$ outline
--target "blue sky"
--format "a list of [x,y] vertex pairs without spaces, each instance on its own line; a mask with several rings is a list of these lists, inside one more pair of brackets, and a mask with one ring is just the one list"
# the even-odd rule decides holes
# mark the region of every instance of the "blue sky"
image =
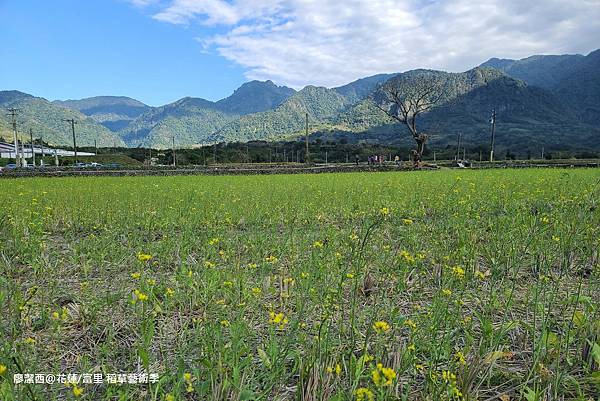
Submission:
[[0,35],[3,39],[0,69],[0,89],[16,89],[52,100],[103,95],[124,95],[134,97],[150,105],[164,104],[186,96],[195,96],[215,100],[227,96],[245,80],[242,67],[216,54],[203,52],[195,37],[202,35],[207,28],[199,26],[182,26],[159,22],[147,16],[144,11],[125,1],[111,0],[0,0]]
[[152,105],[161,105],[188,95],[216,100],[227,96],[249,79],[268,80],[298,89],[308,84],[335,87],[372,74],[399,72],[417,68],[430,68],[457,72],[473,68],[491,57],[521,58],[536,54],[586,54],[600,46],[600,0],[345,0],[0,0],[0,36],[3,40],[0,67],[0,89],[16,89],[53,100],[103,95],[126,95]]

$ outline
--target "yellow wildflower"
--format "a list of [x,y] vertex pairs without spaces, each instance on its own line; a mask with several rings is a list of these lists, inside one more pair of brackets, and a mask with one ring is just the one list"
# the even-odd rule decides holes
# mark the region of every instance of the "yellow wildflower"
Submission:
[[405,218],[402,219],[402,224],[406,225],[410,225],[413,224],[413,220]]
[[76,385],[74,385],[72,391],[75,397],[80,397],[83,393],[83,388],[81,388]]
[[143,253],[138,251],[137,258],[139,261],[144,263],[150,261],[148,260],[152,259],[152,255]]
[[360,387],[362,388],[358,388],[355,392],[356,397],[356,401],[374,401],[375,399],[374,393],[369,389],[368,388]]
[[271,263],[275,263],[279,260],[278,259],[276,256],[270,255],[265,258],[266,262]]
[[416,260],[415,259],[408,251],[404,250],[399,253],[400,258],[404,259],[407,263],[412,263]]
[[139,279],[141,277],[141,273],[139,272],[135,272],[131,274],[131,277],[134,279]]
[[338,362],[335,367],[335,374],[338,376],[340,376],[342,372],[342,369],[340,364]]
[[5,365],[1,364],[0,365],[0,376],[4,374],[7,370],[7,367]]
[[223,327],[228,327],[230,326],[230,322],[227,320],[221,320],[220,323]]
[[464,355],[461,351],[457,351],[455,354],[455,358],[459,365],[466,365],[466,360]]
[[405,326],[409,327],[413,331],[417,329],[417,325],[415,324],[413,320],[409,319],[407,319],[404,323]]
[[371,376],[373,381],[375,385],[380,386],[390,386],[397,377],[395,371],[391,368],[383,367],[382,363],[378,363],[376,369],[371,372]]
[[276,313],[271,311],[269,314],[269,323],[275,325],[279,326],[280,329],[283,329],[288,322],[288,320],[284,314],[285,313]]
[[319,241],[315,241],[313,244],[313,248],[323,248],[324,244],[323,242]]
[[465,271],[463,268],[459,266],[455,266],[452,270],[454,276],[461,279],[465,277]]
[[384,207],[380,209],[380,214],[385,217],[386,216],[388,216],[390,212],[389,208],[385,207]]
[[136,289],[135,291],[134,289],[135,300],[139,300],[139,301],[143,302],[148,300],[148,295],[147,295]]
[[376,321],[373,325],[373,327],[378,334],[386,332],[390,330],[390,326],[387,322],[383,321]]

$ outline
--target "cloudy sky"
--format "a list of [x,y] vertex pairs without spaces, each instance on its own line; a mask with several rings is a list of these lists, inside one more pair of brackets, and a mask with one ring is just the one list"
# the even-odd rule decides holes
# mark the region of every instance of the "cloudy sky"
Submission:
[[[130,86],[124,81],[117,87],[131,96],[145,97],[149,102],[162,102],[186,95],[214,98],[226,96],[243,81],[248,79],[271,80],[279,84],[300,88],[309,83],[332,87],[375,73],[403,71],[416,68],[431,68],[452,71],[464,71],[492,57],[520,58],[535,54],[587,53],[600,47],[600,0],[455,0],[229,0],[101,0],[79,1],[55,0],[52,8],[75,7],[78,17],[95,19],[98,30],[87,29],[83,37],[94,43],[98,34],[109,36],[98,41],[97,57],[111,72],[119,61],[128,67],[139,61],[138,72],[130,77],[153,81]],[[111,59],[115,50],[105,57],[102,49],[109,44],[113,47],[128,46],[129,52],[123,51],[122,60]],[[13,12],[32,0],[0,0],[0,5]],[[160,97],[142,89],[148,86],[156,90],[163,88]],[[110,80],[102,77],[107,84],[90,90],[110,89]],[[53,17],[52,21],[65,27],[66,21]],[[132,36],[145,51],[141,52],[131,41]],[[83,64],[89,53],[80,50]],[[112,42],[112,33],[122,41]],[[149,51],[155,58],[146,62]],[[140,53],[130,59],[130,52]],[[154,69],[149,77],[147,69]]]

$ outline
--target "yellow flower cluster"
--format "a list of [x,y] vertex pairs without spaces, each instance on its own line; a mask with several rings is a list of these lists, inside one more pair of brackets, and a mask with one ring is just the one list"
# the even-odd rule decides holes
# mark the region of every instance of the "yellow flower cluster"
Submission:
[[138,260],[143,263],[147,262],[152,259],[152,255],[143,253],[142,252],[138,252],[137,257]]
[[185,374],[184,372],[183,378],[186,385],[186,392],[191,393],[193,392],[193,377],[190,372],[186,372]]
[[272,311],[269,314],[269,323],[271,324],[279,327],[279,329],[283,329],[288,323],[288,320],[284,313],[276,313]]
[[405,326],[409,327],[413,331],[417,329],[417,326],[413,320],[409,319],[407,319],[404,323]]
[[375,385],[380,386],[390,386],[396,378],[396,372],[391,368],[384,367],[381,363],[378,363],[375,369],[371,372],[371,376],[373,381]]
[[148,300],[148,295],[144,293],[137,289],[135,290],[134,291],[134,298],[133,303],[136,303],[137,300],[143,302]]
[[356,401],[374,401],[375,399],[374,393],[369,389],[368,388],[360,387],[362,388],[358,388],[355,392],[356,397]]
[[465,276],[465,271],[462,267],[458,266],[456,266],[452,268],[452,271],[453,275],[460,279],[464,278]]
[[409,252],[405,250],[403,250],[399,253],[399,257],[403,259],[408,263],[413,263],[415,262],[415,258]]
[[383,321],[376,321],[373,325],[373,327],[378,334],[380,334],[386,332],[390,330],[390,326],[387,322]]

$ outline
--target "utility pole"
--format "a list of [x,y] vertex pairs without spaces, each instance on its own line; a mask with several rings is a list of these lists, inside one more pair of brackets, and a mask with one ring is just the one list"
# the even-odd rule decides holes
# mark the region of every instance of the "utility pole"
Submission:
[[455,159],[457,162],[460,156],[460,148],[461,144],[462,132],[459,132],[458,135],[457,150]]
[[40,135],[41,154],[40,167],[44,167],[44,156],[45,156],[44,152],[43,135]]
[[542,145],[541,157],[542,161],[544,158],[544,148]]
[[9,108],[8,110],[10,114],[9,114],[12,118],[12,122],[14,138],[13,137],[14,142],[15,156],[15,163],[17,167],[20,167],[19,153],[18,146],[17,132],[16,123],[16,114],[18,110],[19,109],[13,108]]
[[172,136],[172,144],[173,162],[173,167],[176,167],[176,160],[175,143],[175,138],[176,137]]
[[32,164],[34,168],[36,164],[35,159],[35,155],[33,139],[33,131],[31,127],[30,130],[30,141],[32,156]]
[[495,134],[495,130],[496,112],[494,108],[492,111],[492,115],[490,120],[491,126],[491,136],[490,157],[490,162],[493,162],[494,156],[494,150]]
[[75,126],[78,122],[73,119],[64,119],[63,121],[69,122],[71,125],[72,132],[73,144],[74,152],[75,164],[77,164],[77,149],[76,145]]
[[308,113],[305,113],[305,144],[306,152],[305,163],[310,163],[309,146],[309,128]]
[[98,152],[97,141],[98,140],[94,139],[94,144],[96,156],[98,155]]
[[216,165],[217,161],[217,152],[216,145],[217,145],[216,142],[213,146],[213,156],[214,162]]

